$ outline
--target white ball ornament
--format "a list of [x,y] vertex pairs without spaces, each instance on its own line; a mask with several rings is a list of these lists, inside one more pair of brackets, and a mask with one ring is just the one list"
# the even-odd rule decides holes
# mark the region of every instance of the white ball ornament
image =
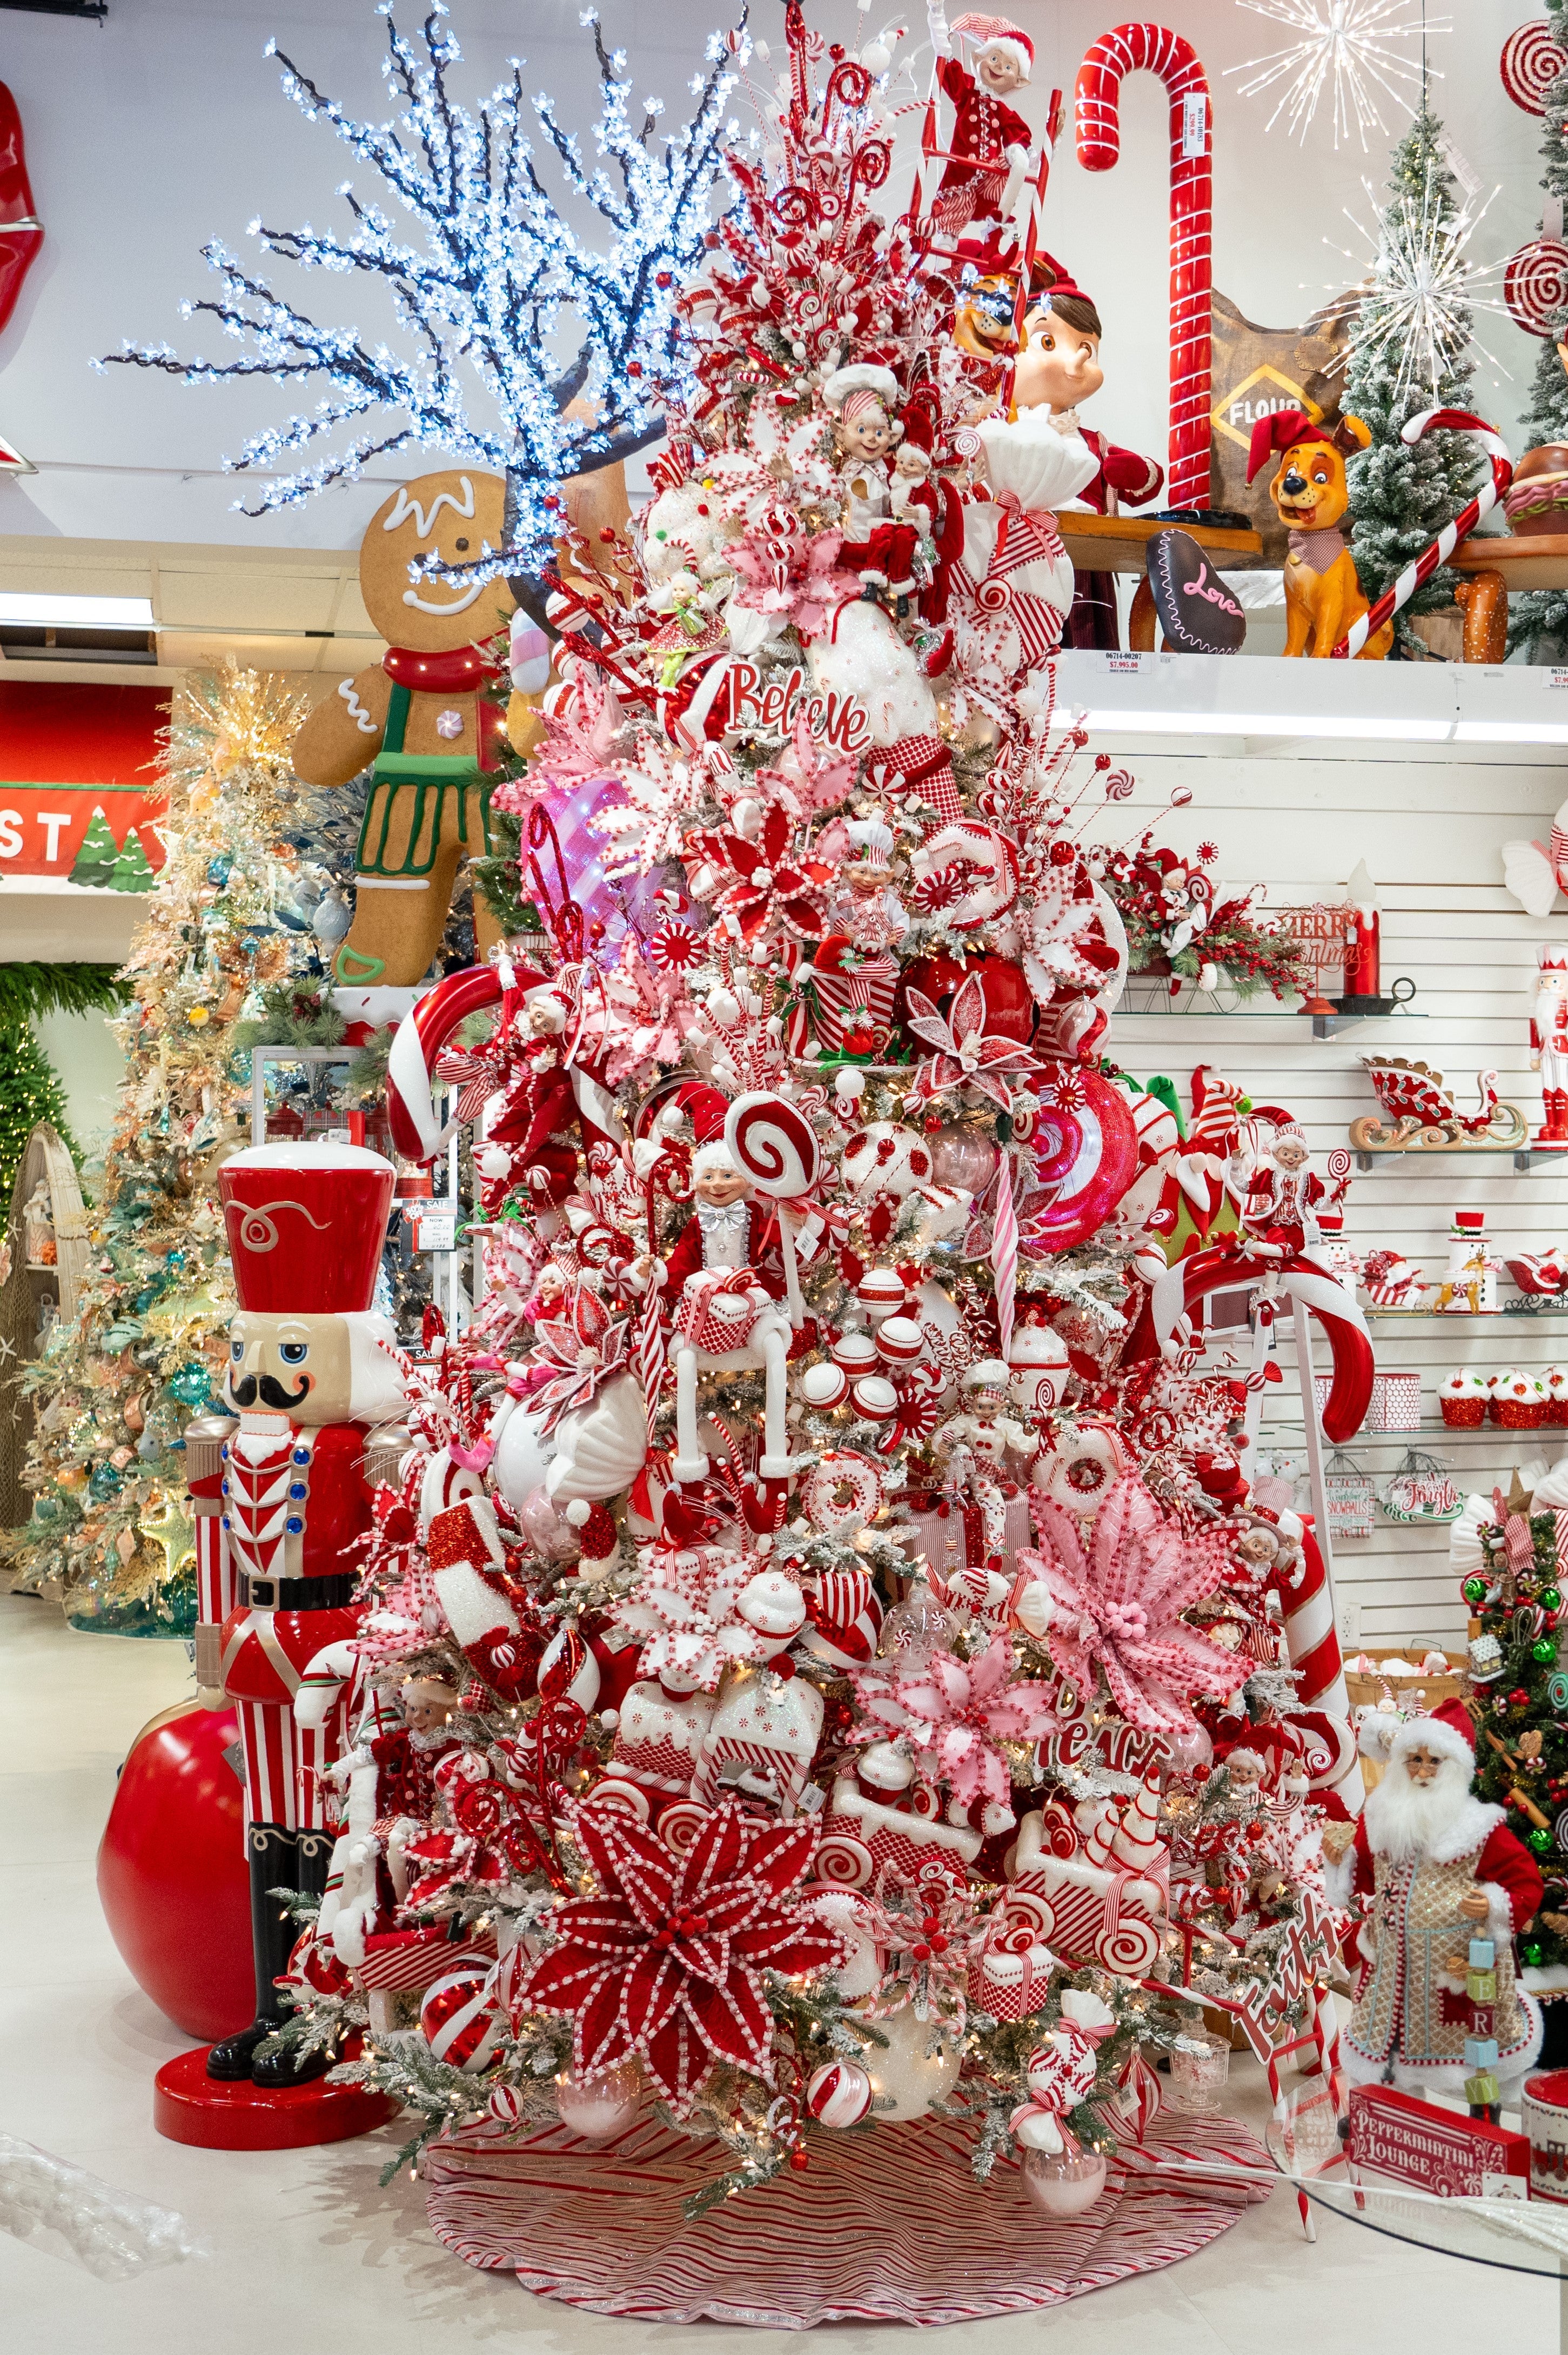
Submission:
[[581,2140],[593,2144],[605,2142],[624,2132],[635,2122],[641,2105],[642,2083],[640,2069],[629,2061],[588,2082],[581,2083],[569,2077],[556,2080],[557,2106],[562,2125]]
[[813,2073],[805,2087],[805,2105],[812,2117],[824,2127],[841,2131],[856,2126],[869,2114],[873,2097],[871,2081],[864,2069],[850,2062],[840,2060],[827,2063]]
[[925,1337],[921,1327],[913,1318],[895,1314],[886,1318],[880,1327],[876,1337],[879,1352],[885,1360],[894,1364],[912,1364],[920,1359],[926,1348]]
[[870,1335],[859,1332],[847,1332],[832,1344],[832,1359],[851,1378],[872,1372],[880,1362],[876,1342]]
[[805,1369],[796,1379],[796,1393],[805,1404],[822,1412],[838,1406],[849,1393],[849,1376],[840,1364],[827,1361]]
[[865,1090],[866,1077],[864,1071],[855,1067],[846,1066],[840,1068],[836,1074],[834,1083],[836,1095],[850,1103],[857,1102]]
[[1020,2176],[1026,2193],[1042,2212],[1055,2218],[1071,2218],[1083,2213],[1094,2204],[1104,2191],[1107,2172],[1107,2159],[1100,2153],[1083,2149],[1076,2158],[1026,2147],[1020,2164]]
[[878,2019],[872,2024],[886,2040],[886,2047],[869,2046],[863,2062],[872,2088],[874,2118],[880,2123],[900,2123],[923,2116],[933,2102],[944,2100],[958,2078],[963,2061],[962,2050],[947,2038],[938,2038],[938,2022],[918,2019],[912,2006]]
[[851,1401],[861,1415],[870,1422],[889,1422],[898,1413],[899,1395],[891,1382],[879,1376],[866,1376],[855,1381],[851,1388]]

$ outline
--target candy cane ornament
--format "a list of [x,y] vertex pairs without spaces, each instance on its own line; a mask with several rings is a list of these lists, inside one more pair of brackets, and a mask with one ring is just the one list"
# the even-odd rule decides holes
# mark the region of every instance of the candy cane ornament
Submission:
[[1392,618],[1506,494],[1512,478],[1512,464],[1506,442],[1489,424],[1473,413],[1445,408],[1424,412],[1410,420],[1402,430],[1402,440],[1412,447],[1434,429],[1474,433],[1491,459],[1491,481],[1472,499],[1352,626],[1332,650],[1332,659],[1353,658],[1371,635]]
[[[500,966],[475,966],[449,975],[425,994],[399,1025],[389,1056],[387,1087],[389,1122],[395,1151],[404,1158],[428,1163],[443,1148],[460,1123],[454,1119],[443,1124],[434,1108],[432,1078],[441,1051],[464,1020],[473,1014],[538,989],[553,987],[549,976],[502,959]],[[625,1131],[613,1100],[603,1084],[579,1063],[571,1061],[569,1074],[586,1143],[603,1136],[618,1142]]]
[[1154,1284],[1124,1355],[1129,1363],[1161,1355],[1177,1340],[1179,1327],[1209,1293],[1273,1273],[1277,1292],[1317,1316],[1329,1338],[1333,1369],[1330,1393],[1321,1417],[1323,1432],[1336,1444],[1349,1439],[1360,1427],[1370,1402],[1375,1366],[1371,1341],[1361,1310],[1324,1263],[1303,1253],[1264,1266],[1232,1249],[1219,1245],[1195,1253],[1168,1269]]
[[1188,40],[1160,25],[1128,23],[1103,36],[1090,48],[1079,69],[1074,91],[1076,153],[1087,171],[1108,171],[1119,158],[1119,91],[1125,74],[1147,69],[1164,81],[1170,101],[1170,395],[1168,495],[1174,508],[1209,508],[1211,384],[1211,103],[1206,72]]

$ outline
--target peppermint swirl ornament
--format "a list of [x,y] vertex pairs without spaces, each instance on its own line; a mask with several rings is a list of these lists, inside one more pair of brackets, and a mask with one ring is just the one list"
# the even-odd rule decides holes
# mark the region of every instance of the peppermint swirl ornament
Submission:
[[1548,19],[1532,19],[1516,28],[1507,38],[1500,53],[1499,70],[1504,91],[1517,107],[1531,115],[1543,116],[1548,91],[1568,59],[1552,36]]
[[1528,242],[1515,252],[1506,266],[1503,282],[1504,302],[1512,319],[1526,332],[1544,340],[1553,335],[1552,317],[1568,301],[1568,244],[1559,239],[1541,236]]

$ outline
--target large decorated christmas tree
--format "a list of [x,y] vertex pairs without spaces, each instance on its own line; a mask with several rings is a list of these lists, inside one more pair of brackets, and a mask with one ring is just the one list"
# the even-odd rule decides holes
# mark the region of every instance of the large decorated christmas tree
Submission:
[[288,743],[309,702],[283,682],[234,667],[176,690],[161,756],[169,801],[167,857],[123,974],[130,996],[116,1027],[127,1061],[92,1211],[92,1258],[78,1316],[58,1326],[23,1382],[37,1410],[27,1477],[37,1497],[31,1518],[5,1542],[15,1583],[60,1595],[78,1622],[168,1632],[187,1626],[194,1610],[193,1535],[183,1492],[184,1429],[217,1392],[233,1298],[214,1188],[217,1163],[248,1135],[249,1055],[268,990],[293,981],[316,1003],[324,976],[313,922],[336,878],[289,765]]
[[[997,227],[984,303],[963,291],[963,208],[873,212],[891,165],[879,72],[821,43],[792,0],[776,83],[754,90],[768,150],[731,158],[739,195],[679,305],[687,337],[651,503],[607,549],[562,547],[546,616],[557,635],[539,747],[496,794],[516,820],[528,944],[437,986],[406,1030],[389,1106],[400,1146],[435,1149],[434,1071],[475,1115],[491,1284],[472,1326],[409,1381],[408,1442],[397,1484],[380,1488],[358,1637],[308,1677],[312,1725],[346,1717],[333,1782],[343,1827],[325,1902],[304,1908],[283,2047],[333,2059],[415,2111],[437,2225],[455,2247],[549,2287],[619,2224],[464,2201],[476,2176],[517,2187],[536,2128],[573,2181],[681,2140],[688,2216],[819,2169],[901,2211],[956,2153],[994,2200],[1116,2223],[1132,2186],[1254,2148],[1235,2128],[1160,2120],[1151,2053],[1209,2065],[1183,1998],[1229,2002],[1264,2050],[1317,2031],[1328,1963],[1318,1830],[1353,1753],[1346,1727],[1304,1704],[1302,1640],[1322,1681],[1321,1564],[1289,1501],[1248,1478],[1244,1380],[1204,1370],[1192,1332],[1208,1286],[1293,1284],[1334,1331],[1330,1428],[1359,1423],[1371,1361],[1358,1311],[1284,1221],[1168,1265],[1159,1209],[1183,1135],[1163,1098],[1123,1084],[1104,1060],[1128,943],[1088,835],[1130,788],[1056,704],[1052,657],[1072,588],[1049,513],[1097,464],[1040,389],[1051,271]],[[933,2243],[881,2312],[923,2310],[959,2225],[933,2219]],[[1214,1169],[1240,1139],[1239,1090],[1211,1091]],[[746,2315],[798,2314],[782,2255]],[[1027,2249],[995,2263],[1025,2306],[1045,2296]],[[1161,2263],[1235,2213],[1221,2201],[1162,2243]],[[563,852],[589,784],[600,860]],[[454,1049],[459,1023],[487,1002],[494,1033]]]

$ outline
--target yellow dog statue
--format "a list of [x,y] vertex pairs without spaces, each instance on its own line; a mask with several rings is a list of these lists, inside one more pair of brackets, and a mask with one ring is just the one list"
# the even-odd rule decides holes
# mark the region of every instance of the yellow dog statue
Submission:
[[[1325,658],[1368,607],[1340,523],[1349,504],[1345,458],[1370,444],[1371,432],[1360,420],[1349,416],[1333,427],[1315,423],[1300,410],[1284,410],[1255,421],[1251,437],[1247,479],[1250,484],[1277,453],[1281,459],[1269,490],[1273,503],[1290,533],[1284,582],[1287,616],[1286,656]],[[1391,622],[1370,637],[1359,659],[1385,659],[1393,641],[1393,625]]]

